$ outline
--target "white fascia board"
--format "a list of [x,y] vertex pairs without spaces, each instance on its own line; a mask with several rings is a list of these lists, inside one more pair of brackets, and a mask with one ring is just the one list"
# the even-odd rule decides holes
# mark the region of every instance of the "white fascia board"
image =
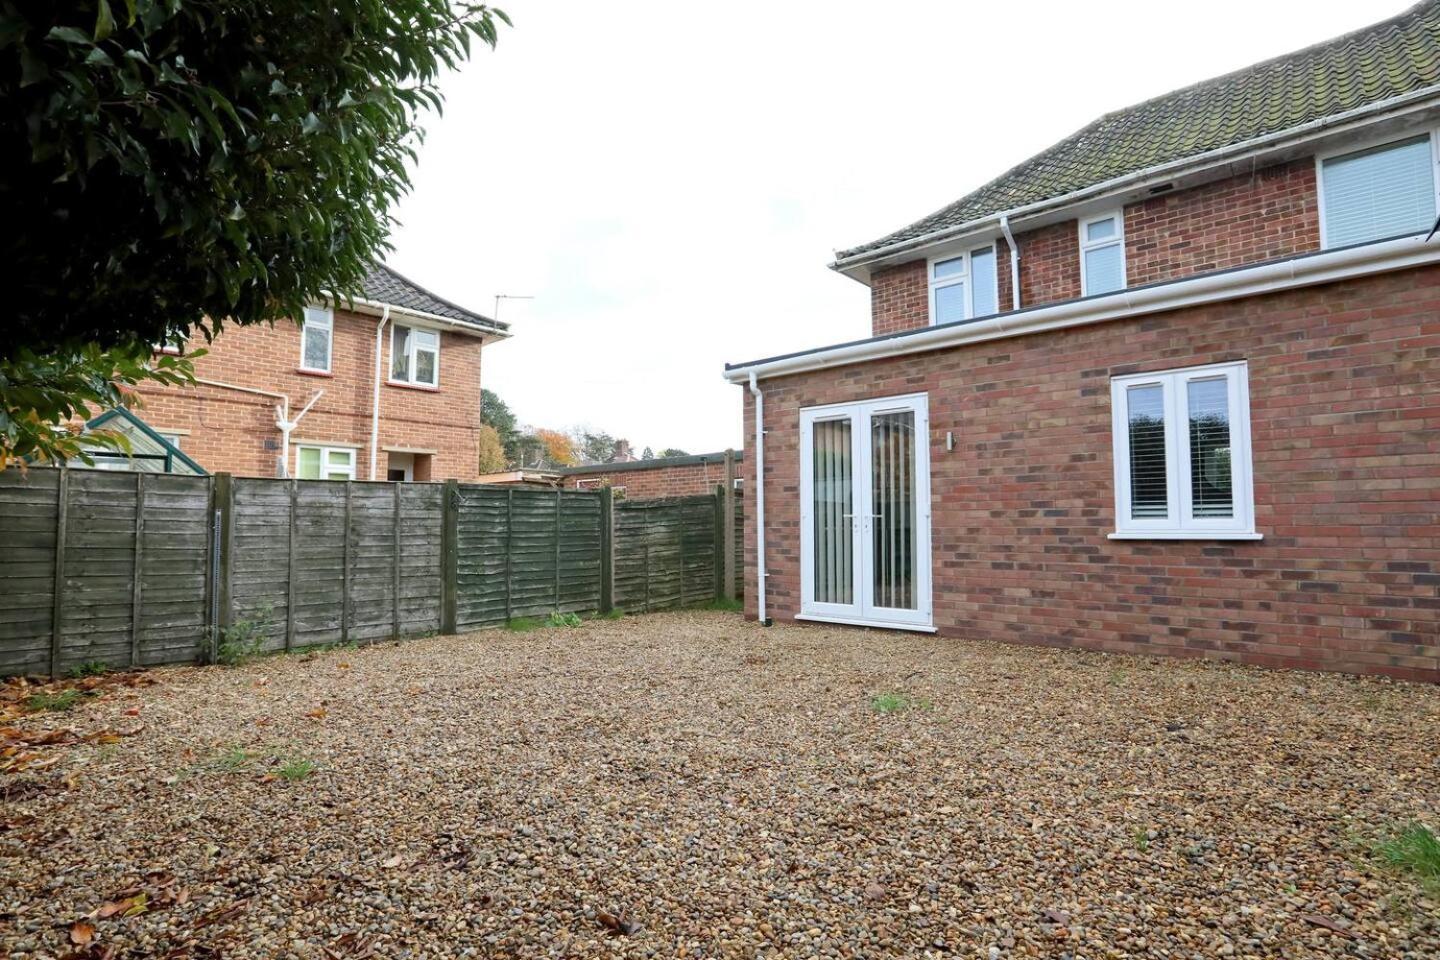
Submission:
[[1014,228],[1016,221],[1089,201],[1096,201],[1130,190],[1143,189],[1156,183],[1292,148],[1364,126],[1422,111],[1440,103],[1440,86],[1433,85],[1420,90],[1214,150],[1141,169],[1050,199],[1036,202],[897,242],[830,263],[831,269],[866,283],[872,268],[897,255],[912,256],[929,247],[997,230],[1000,217],[1007,214]]
[[752,372],[761,379],[1065,328],[1136,317],[1188,307],[1284,291],[1431,264],[1440,263],[1440,238],[1427,244],[1421,234],[1169,282],[995,316],[977,321],[940,326],[877,340],[868,340],[726,368],[723,377],[734,384],[747,380]]
[[439,326],[460,334],[485,339],[504,339],[513,335],[508,331],[482,327],[472,323],[414,309],[367,299],[326,295],[332,306],[380,317],[388,307],[391,320],[406,320],[417,321],[423,326]]

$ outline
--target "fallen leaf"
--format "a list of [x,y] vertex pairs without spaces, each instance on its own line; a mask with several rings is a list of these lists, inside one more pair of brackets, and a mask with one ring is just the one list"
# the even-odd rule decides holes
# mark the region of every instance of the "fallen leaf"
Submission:
[[1348,928],[1325,916],[1317,914],[1304,914],[1301,919],[1313,925],[1323,928],[1350,939],[1357,939],[1357,935]]
[[85,946],[93,940],[95,933],[95,928],[93,924],[83,920],[72,923],[69,930],[69,938],[71,943],[80,946]]
[[323,707],[318,707],[304,714],[306,717],[318,721],[323,720],[327,715],[328,711]]
[[200,917],[194,924],[196,929],[229,921],[244,911],[248,907],[250,900],[247,898],[225,907],[214,910]]
[[620,935],[629,936],[639,931],[640,925],[628,918],[628,908],[622,908],[616,915],[605,911],[598,911],[596,917],[597,921],[611,931]]
[[137,707],[128,708],[123,712],[125,716],[134,717],[138,717],[141,713],[141,708],[137,706]]

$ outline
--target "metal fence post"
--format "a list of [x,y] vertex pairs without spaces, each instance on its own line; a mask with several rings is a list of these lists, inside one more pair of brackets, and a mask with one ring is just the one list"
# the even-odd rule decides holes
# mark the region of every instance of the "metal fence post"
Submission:
[[65,576],[64,570],[67,527],[69,469],[62,464],[57,481],[57,507],[52,606],[52,631],[49,663],[51,678],[60,676],[61,651],[63,640],[63,623]]
[[441,634],[454,634],[457,630],[458,608],[458,528],[460,497],[458,480],[450,479],[445,482],[442,492],[442,531],[441,592],[442,601],[441,618]]
[[614,518],[613,491],[609,485],[600,487],[600,589],[599,612],[604,615],[613,611],[614,543],[613,522]]

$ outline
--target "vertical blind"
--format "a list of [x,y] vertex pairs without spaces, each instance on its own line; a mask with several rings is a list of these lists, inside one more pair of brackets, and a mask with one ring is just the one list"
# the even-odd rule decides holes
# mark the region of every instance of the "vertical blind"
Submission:
[[1164,387],[1159,383],[1128,388],[1127,395],[1130,477],[1131,516],[1136,519],[1163,519],[1168,517],[1168,488],[1164,412]]
[[1187,386],[1191,471],[1191,515],[1196,518],[1229,518],[1234,516],[1231,463],[1231,437],[1228,384],[1224,378],[1190,381]]
[[853,550],[851,516],[853,511],[853,470],[851,450],[851,421],[846,419],[815,422],[813,429],[813,472],[814,558],[814,600],[821,603],[853,604]]
[[1416,233],[1430,228],[1436,218],[1436,195],[1430,137],[1423,137],[1323,160],[1323,202],[1327,246],[1336,247]]
[[872,587],[875,606],[901,609],[917,609],[915,576],[916,548],[915,444],[914,413],[909,410],[875,415],[871,419],[872,541]]
[[1118,241],[1110,245],[1084,250],[1085,289],[1086,295],[1095,295],[1119,290],[1124,286],[1122,272],[1123,247]]

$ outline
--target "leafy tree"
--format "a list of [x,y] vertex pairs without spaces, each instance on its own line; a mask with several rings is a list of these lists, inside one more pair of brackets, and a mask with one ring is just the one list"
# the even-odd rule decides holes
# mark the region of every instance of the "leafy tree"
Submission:
[[551,467],[575,465],[578,458],[572,438],[560,431],[540,428],[532,431],[532,435],[539,444],[541,460],[536,466]]
[[690,456],[687,452],[678,448],[665,448],[660,452],[659,457],[664,458],[679,457]]
[[478,472],[483,474],[503,472],[510,462],[497,429],[488,424],[482,424],[478,431],[477,445],[478,459]]
[[578,429],[575,433],[574,440],[580,462],[593,463],[607,462],[613,456],[617,440],[611,435],[604,432],[597,432],[586,429]]
[[507,464],[517,463],[519,458],[518,442],[520,435],[517,419],[507,404],[492,391],[482,388],[481,395],[481,419],[483,423],[493,427],[502,446]]
[[648,446],[643,449],[640,459],[646,461],[655,459],[655,455],[652,449]]
[[[493,45],[503,12],[463,0],[357,0],[336,4],[297,0],[77,0],[0,0],[0,129],[7,147],[0,162],[0,192],[9,229],[0,236],[0,261],[6,265],[6,317],[0,329],[0,359],[8,363],[6,385],[0,385],[0,407],[7,411],[3,456],[51,451],[60,411],[112,392],[96,380],[118,373],[116,392],[146,377],[130,366],[136,345],[213,335],[226,322],[245,324],[295,317],[325,293],[352,294],[386,248],[394,204],[407,189],[425,112],[442,106],[437,80],[468,57],[474,39]],[[28,407],[39,395],[56,401],[49,407]],[[87,385],[65,401],[59,392]],[[184,363],[166,363],[174,377]]]

